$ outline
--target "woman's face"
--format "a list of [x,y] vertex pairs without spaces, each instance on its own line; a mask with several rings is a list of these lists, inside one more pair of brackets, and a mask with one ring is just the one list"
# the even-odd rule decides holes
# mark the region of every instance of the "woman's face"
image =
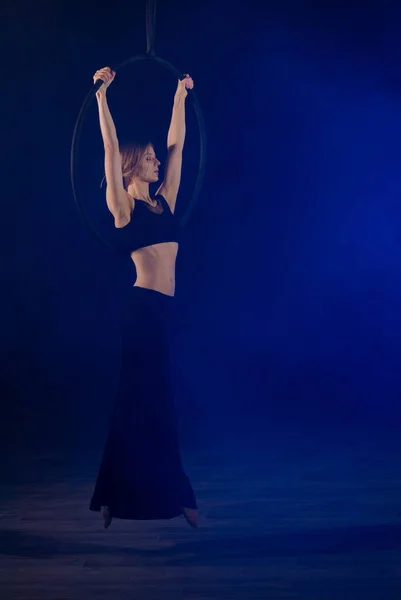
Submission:
[[160,163],[157,158],[154,150],[153,146],[148,146],[144,154],[137,165],[136,170],[135,176],[143,181],[148,183],[152,183],[158,181],[159,177],[159,167]]

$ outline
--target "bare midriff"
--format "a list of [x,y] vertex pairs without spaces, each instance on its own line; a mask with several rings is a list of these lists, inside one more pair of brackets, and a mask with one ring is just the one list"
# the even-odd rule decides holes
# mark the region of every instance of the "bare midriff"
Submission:
[[131,257],[136,268],[137,276],[135,286],[154,290],[169,296],[174,296],[175,292],[175,267],[178,250],[178,244],[175,242],[166,242],[145,247],[132,252]]

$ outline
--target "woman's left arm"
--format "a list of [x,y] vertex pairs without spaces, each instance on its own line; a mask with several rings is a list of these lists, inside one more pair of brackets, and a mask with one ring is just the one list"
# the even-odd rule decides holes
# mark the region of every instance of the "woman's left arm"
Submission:
[[168,133],[167,144],[167,158],[164,181],[162,183],[157,192],[164,196],[172,212],[174,212],[181,178],[182,160],[182,156],[185,139],[186,130],[185,117],[185,103],[188,89],[193,89],[194,83],[190,76],[186,75],[184,79],[178,81],[177,90],[175,94],[171,121]]

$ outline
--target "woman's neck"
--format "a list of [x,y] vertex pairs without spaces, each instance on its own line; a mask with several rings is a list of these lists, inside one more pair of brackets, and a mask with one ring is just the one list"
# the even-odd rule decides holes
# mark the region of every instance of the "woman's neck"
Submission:
[[150,196],[149,186],[150,185],[146,182],[135,180],[128,186],[128,194],[132,196],[134,199],[143,200],[147,202],[151,202],[152,200]]

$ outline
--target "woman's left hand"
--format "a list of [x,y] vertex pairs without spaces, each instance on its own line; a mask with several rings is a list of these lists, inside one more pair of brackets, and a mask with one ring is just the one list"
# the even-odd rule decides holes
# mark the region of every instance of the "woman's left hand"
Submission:
[[178,81],[177,91],[176,94],[179,95],[183,95],[185,98],[187,95],[187,90],[192,90],[194,87],[194,82],[192,78],[189,74],[186,74],[183,79]]

